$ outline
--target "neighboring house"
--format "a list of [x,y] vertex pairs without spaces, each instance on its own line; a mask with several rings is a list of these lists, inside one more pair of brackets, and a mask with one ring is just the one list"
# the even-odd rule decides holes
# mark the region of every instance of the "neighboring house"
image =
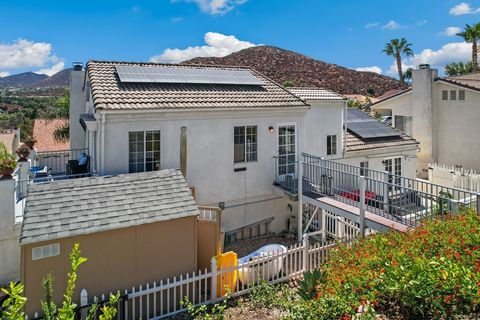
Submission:
[[[199,211],[188,186],[179,170],[161,170],[161,171],[65,180],[30,185],[20,240],[22,261],[21,268],[21,280],[25,287],[25,294],[28,299],[25,311],[28,315],[40,310],[40,302],[43,297],[42,279],[51,271],[54,277],[54,299],[58,306],[62,298],[70,265],[69,254],[75,243],[80,243],[81,256],[89,258],[79,269],[74,301],[78,302],[81,289],[87,290],[90,301],[94,296],[144,283],[198,270],[197,257],[210,246],[198,245],[198,236],[201,223],[198,219]],[[210,257],[216,254],[214,250],[204,253]]]
[[[293,88],[289,90],[310,104],[311,109],[304,119],[304,125],[307,131],[306,135],[305,152],[310,154],[322,156],[327,159],[365,168],[365,175],[369,170],[387,171],[393,174],[415,177],[416,163],[416,155],[419,144],[416,140],[397,130],[392,130],[386,125],[374,118],[359,110],[345,108],[345,99],[341,96],[328,90],[317,88]],[[391,136],[381,136],[366,138],[361,136],[362,132],[356,132],[348,125],[362,120],[374,126],[374,130],[380,131],[384,130]],[[357,116],[363,117],[361,120]]]
[[35,147],[38,152],[51,151],[64,151],[70,149],[69,141],[57,141],[54,137],[54,133],[56,129],[68,126],[68,119],[58,118],[53,119],[36,119],[34,122],[33,131],[33,135],[37,141]]
[[421,65],[419,69],[413,72],[413,79],[412,88],[408,89],[377,102],[372,105],[372,111],[383,112],[391,112],[394,127],[412,136],[421,143],[417,163],[417,175],[425,178],[428,174],[428,163],[434,163],[449,165],[460,166],[465,168],[479,170],[480,144],[474,143],[480,139],[480,131],[478,127],[480,120],[480,113],[478,109],[480,102],[480,73],[454,77],[438,77],[437,69],[430,69],[429,65]]
[[0,130],[0,142],[2,142],[10,153],[14,153],[15,151],[19,146],[20,137],[20,133],[18,129],[13,129],[11,130]]

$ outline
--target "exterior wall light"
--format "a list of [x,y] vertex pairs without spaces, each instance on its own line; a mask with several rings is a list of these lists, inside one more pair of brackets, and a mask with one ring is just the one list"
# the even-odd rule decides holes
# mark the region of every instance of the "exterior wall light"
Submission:
[[273,133],[274,131],[274,127],[273,126],[269,126],[268,130],[269,130],[270,133]]

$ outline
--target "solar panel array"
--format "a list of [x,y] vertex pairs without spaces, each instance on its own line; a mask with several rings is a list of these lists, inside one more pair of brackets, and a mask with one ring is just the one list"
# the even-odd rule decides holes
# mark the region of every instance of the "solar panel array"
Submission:
[[400,132],[372,117],[360,110],[354,109],[347,109],[347,129],[351,131],[362,138],[368,139],[373,138],[396,137],[400,136]]
[[178,83],[201,84],[220,84],[243,85],[262,85],[265,83],[247,70],[235,70],[223,69],[184,67],[154,66],[149,67],[141,66],[134,66],[116,65],[116,70],[121,82],[132,83]]

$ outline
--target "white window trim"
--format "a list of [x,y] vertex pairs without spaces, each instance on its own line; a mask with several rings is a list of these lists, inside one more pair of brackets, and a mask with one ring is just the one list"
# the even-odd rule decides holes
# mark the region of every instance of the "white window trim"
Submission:
[[[336,134],[328,134],[326,137],[327,142],[326,155],[329,156],[337,156],[338,154],[338,135]],[[328,147],[329,149],[328,141],[328,137],[335,137],[335,153],[328,154]],[[332,149],[331,146],[330,149]]]
[[36,247],[32,248],[32,260],[38,260],[61,255],[60,254],[60,244],[58,243],[53,243],[55,244],[45,245],[47,246]]
[[[162,141],[161,130],[141,130],[137,131],[128,131],[128,135],[134,132],[136,133],[139,132],[143,132],[143,149],[144,147],[143,153],[144,157],[143,158],[143,171],[140,172],[147,172],[146,169],[146,163],[147,165],[146,158],[147,149],[146,142],[146,132],[154,132],[158,131],[160,135],[160,139],[159,140],[160,144],[160,148],[159,150],[160,154],[159,165],[159,170],[157,171],[161,170],[161,162],[162,164],[161,158],[162,154],[161,150],[162,146]],[[130,161],[128,157],[128,172],[129,170],[130,172]],[[130,145],[130,137],[128,136],[128,142]],[[130,156],[130,150],[128,150],[128,156],[129,158]]]
[[[244,153],[244,161],[235,162],[235,150],[234,153],[234,159],[233,161],[234,165],[241,164],[245,164],[258,162],[258,154],[259,148],[258,150],[259,142],[259,126],[256,124],[250,124],[248,125],[234,125],[233,129],[234,143],[234,149],[235,147],[235,128],[239,127],[243,127],[244,129],[244,146],[245,144]],[[251,161],[247,161],[247,153],[248,155],[247,148],[247,127],[256,127],[256,143],[257,147],[256,154],[256,160]]]

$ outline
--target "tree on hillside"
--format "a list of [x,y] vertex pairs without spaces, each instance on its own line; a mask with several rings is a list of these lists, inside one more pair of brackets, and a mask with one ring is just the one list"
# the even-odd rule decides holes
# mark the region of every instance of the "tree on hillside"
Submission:
[[472,43],[472,62],[471,60],[473,71],[477,71],[478,69],[478,59],[477,55],[478,53],[477,42],[480,38],[480,23],[471,26],[467,24],[466,23],[465,30],[462,32],[456,34],[461,37],[468,43]]
[[448,76],[455,76],[467,74],[473,72],[473,66],[471,62],[465,63],[461,62],[455,63],[456,62],[448,64],[445,67],[445,74]]
[[382,52],[386,53],[388,56],[392,56],[395,58],[400,82],[405,85],[404,76],[402,69],[402,64],[401,59],[402,55],[409,57],[413,57],[414,55],[413,51],[410,46],[413,45],[404,38],[399,39],[392,39],[387,43],[385,44],[385,48]]

